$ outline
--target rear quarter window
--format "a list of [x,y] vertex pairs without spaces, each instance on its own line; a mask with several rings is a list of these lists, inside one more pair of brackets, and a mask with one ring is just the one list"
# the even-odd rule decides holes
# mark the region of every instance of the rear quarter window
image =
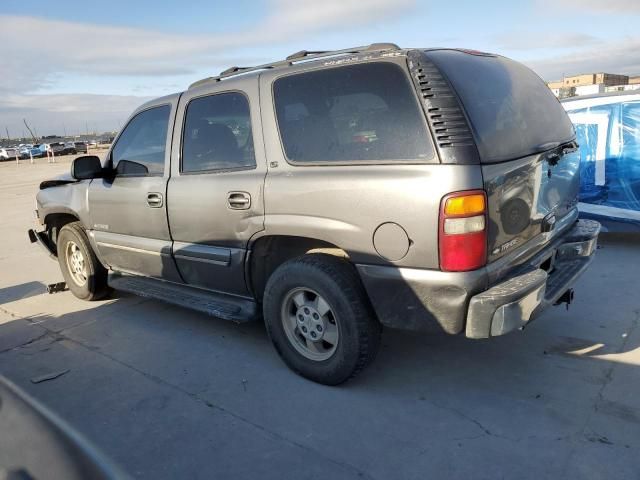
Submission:
[[380,62],[345,66],[296,74],[276,79],[273,89],[278,125],[286,157],[294,163],[343,163],[401,161],[428,161],[434,157],[434,151],[427,132],[425,120],[408,77],[400,66],[387,62]]

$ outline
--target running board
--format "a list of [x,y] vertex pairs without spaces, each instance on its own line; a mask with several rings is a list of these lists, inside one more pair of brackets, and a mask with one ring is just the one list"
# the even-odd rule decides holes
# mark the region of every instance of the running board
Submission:
[[131,293],[146,298],[151,298],[175,305],[202,312],[212,316],[237,323],[243,323],[259,319],[259,312],[257,304],[251,300],[160,280],[152,278],[116,273],[109,273],[108,282],[112,288]]

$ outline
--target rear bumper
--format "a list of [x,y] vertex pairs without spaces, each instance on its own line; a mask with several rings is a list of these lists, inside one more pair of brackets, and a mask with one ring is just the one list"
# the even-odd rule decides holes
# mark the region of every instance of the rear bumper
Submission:
[[492,276],[486,268],[471,272],[454,273],[429,270],[408,269],[383,266],[359,265],[357,267],[370,299],[381,323],[392,328],[455,334],[465,331],[466,336],[472,338],[485,338],[504,334],[524,326],[542,312],[546,307],[555,303],[588,267],[594,257],[600,226],[598,222],[580,219],[571,229],[523,264],[502,275],[498,283],[489,282]]
[[[466,336],[470,338],[485,338],[502,335],[525,326],[549,306],[555,304],[565,294],[592,262],[594,258],[600,226],[598,222],[581,220],[576,225],[551,252],[545,249],[527,264],[516,270],[512,277],[471,298],[469,304],[466,326]],[[544,264],[547,270],[539,267]]]

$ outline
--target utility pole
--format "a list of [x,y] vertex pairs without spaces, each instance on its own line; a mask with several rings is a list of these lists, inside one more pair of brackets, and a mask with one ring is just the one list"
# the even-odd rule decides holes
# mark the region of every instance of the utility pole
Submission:
[[10,138],[8,128],[6,125],[5,128],[7,136],[7,140],[10,141]]

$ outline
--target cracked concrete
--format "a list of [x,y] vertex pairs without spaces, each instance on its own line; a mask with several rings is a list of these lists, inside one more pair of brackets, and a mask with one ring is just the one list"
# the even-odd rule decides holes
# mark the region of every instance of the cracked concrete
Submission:
[[[0,260],[0,372],[60,415],[135,478],[408,478],[536,478],[638,478],[640,439],[640,305],[635,267],[640,261],[637,238],[605,238],[594,267],[576,286],[576,302],[567,313],[563,308],[551,309],[525,331],[489,341],[472,341],[457,337],[432,337],[385,330],[380,357],[362,376],[340,388],[328,388],[305,381],[288,371],[274,352],[261,325],[236,325],[161,303],[124,295],[96,303],[81,302],[68,293],[44,294],[45,284],[60,281],[58,266],[27,240],[37,182],[68,169],[68,164],[48,165],[40,162],[35,166],[0,163],[0,233],[4,243]],[[34,385],[29,379],[69,369],[64,376]]]

